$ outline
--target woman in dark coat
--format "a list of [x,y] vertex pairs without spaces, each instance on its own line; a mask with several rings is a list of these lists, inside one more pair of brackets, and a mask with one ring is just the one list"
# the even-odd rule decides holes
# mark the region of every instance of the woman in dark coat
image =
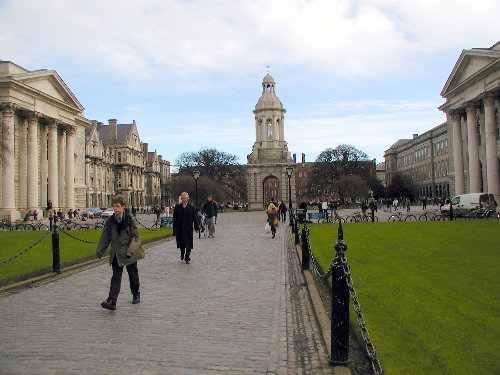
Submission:
[[197,218],[196,208],[192,205],[188,204],[189,194],[184,191],[181,195],[181,203],[175,206],[173,216],[173,232],[176,237],[177,246],[181,252],[181,260],[185,260],[188,265],[190,262],[190,254],[193,247],[193,227],[197,232],[199,229],[199,224]]

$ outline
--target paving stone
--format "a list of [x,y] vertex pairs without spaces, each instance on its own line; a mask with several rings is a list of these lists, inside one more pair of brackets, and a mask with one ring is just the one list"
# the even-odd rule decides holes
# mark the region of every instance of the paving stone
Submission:
[[174,241],[163,242],[147,249],[145,259],[139,262],[141,289],[141,304],[133,306],[125,270],[116,312],[100,308],[100,302],[106,299],[112,269],[105,263],[61,279],[0,298],[0,374],[231,374],[331,374],[325,348],[289,237],[289,226],[281,225],[275,239],[265,234],[261,225],[266,214],[260,212],[219,214],[215,238],[195,238],[191,264],[182,263]]

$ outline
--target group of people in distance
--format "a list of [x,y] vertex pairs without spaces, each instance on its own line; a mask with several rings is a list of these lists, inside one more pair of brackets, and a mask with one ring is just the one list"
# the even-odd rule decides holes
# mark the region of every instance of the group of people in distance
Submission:
[[[117,299],[120,291],[123,268],[127,268],[133,300],[132,304],[140,304],[140,285],[137,261],[144,258],[144,252],[140,243],[136,219],[126,208],[126,199],[119,194],[112,199],[112,205],[114,213],[106,223],[98,244],[96,254],[99,259],[103,256],[107,248],[111,245],[109,261],[113,271],[108,298],[101,303],[102,307],[109,310],[116,310]],[[183,192],[180,197],[180,203],[175,206],[173,214],[173,233],[176,238],[176,244],[180,251],[181,260],[189,264],[191,260],[191,252],[193,248],[193,228],[197,233],[200,229],[199,215],[194,205],[189,204],[189,193]],[[205,215],[209,233],[209,238],[215,238],[215,222],[218,210],[216,203],[210,195],[200,211]]]

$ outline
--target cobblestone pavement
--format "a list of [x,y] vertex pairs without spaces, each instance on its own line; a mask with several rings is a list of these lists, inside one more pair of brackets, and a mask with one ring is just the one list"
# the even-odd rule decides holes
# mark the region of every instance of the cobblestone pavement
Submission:
[[219,214],[215,238],[196,238],[191,264],[182,263],[174,241],[160,243],[148,249],[146,258],[139,263],[142,304],[132,306],[126,271],[123,276],[122,287],[117,310],[113,312],[101,309],[100,304],[107,296],[111,274],[110,265],[102,264],[55,281],[0,298],[0,374],[239,374],[331,374],[326,352],[297,261],[287,236],[289,228],[286,224],[279,228],[276,240],[264,234],[265,214],[261,212]]

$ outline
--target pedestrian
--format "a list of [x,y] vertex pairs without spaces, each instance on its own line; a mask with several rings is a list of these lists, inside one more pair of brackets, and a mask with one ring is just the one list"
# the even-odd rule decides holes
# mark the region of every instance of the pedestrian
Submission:
[[208,227],[209,234],[208,237],[210,238],[214,238],[215,230],[215,221],[217,213],[218,208],[216,204],[213,200],[212,196],[208,195],[207,200],[204,204],[202,208],[201,213],[206,215],[206,217],[205,221]]
[[279,211],[281,219],[282,222],[286,222],[286,217],[287,209],[286,205],[283,200],[282,200],[279,206]]
[[188,203],[189,195],[187,192],[183,192],[180,197],[181,203],[175,206],[173,214],[173,233],[176,238],[177,246],[180,250],[181,254],[181,260],[185,260],[186,264],[190,264],[190,255],[193,248],[193,226],[196,231],[199,231],[199,224],[196,215],[196,208],[192,205]]
[[46,210],[49,215],[52,211],[53,205],[51,200],[48,200],[47,205],[47,206]]
[[423,210],[426,210],[427,205],[427,201],[426,196],[423,196],[422,201],[422,206]]
[[272,236],[272,238],[275,238],[276,230],[279,224],[279,213],[278,209],[274,200],[274,198],[271,198],[271,200],[268,206],[267,210],[268,218],[268,222],[271,228]]
[[136,304],[140,303],[140,286],[138,269],[137,264],[138,260],[144,258],[144,252],[140,243],[136,221],[126,208],[126,203],[125,199],[122,195],[118,195],[112,198],[112,206],[114,210],[114,214],[108,219],[101,235],[96,252],[97,257],[100,259],[108,247],[111,243],[109,262],[112,267],[113,273],[111,280],[109,294],[107,300],[101,303],[102,308],[112,310],[116,310],[116,303],[120,290],[123,267],[126,267],[128,273],[131,291],[133,298],[132,303]]
[[166,205],[165,209],[166,217],[169,217],[170,215],[170,205]]
[[37,210],[34,210],[33,216],[34,214],[34,220],[37,221],[38,219],[38,214]]

